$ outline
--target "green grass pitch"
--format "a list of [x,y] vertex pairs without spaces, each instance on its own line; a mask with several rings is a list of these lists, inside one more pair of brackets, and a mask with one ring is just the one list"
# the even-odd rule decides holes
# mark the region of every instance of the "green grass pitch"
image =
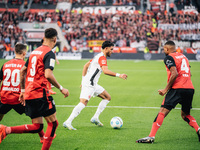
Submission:
[[[158,108],[106,108],[100,116],[100,120],[104,125],[104,127],[98,127],[90,123],[90,120],[97,108],[95,107],[86,107],[77,118],[73,121],[73,125],[78,131],[69,131],[62,126],[63,122],[68,118],[74,107],[64,107],[67,105],[77,105],[79,102],[80,88],[82,73],[82,69],[87,60],[74,61],[70,60],[66,61],[62,60],[59,65],[55,65],[54,75],[62,86],[69,89],[70,95],[68,98],[64,99],[62,94],[56,88],[52,89],[58,93],[53,96],[57,106],[57,118],[59,122],[59,126],[56,132],[57,136],[53,141],[51,148],[53,150],[122,150],[170,150],[197,150],[200,146],[197,135],[194,129],[189,126],[186,122],[182,120],[180,113],[180,109],[175,109],[166,117],[161,127],[157,133],[155,142],[152,144],[139,144],[135,142],[137,139],[145,137],[149,134],[153,121],[159,110]],[[146,107],[160,107],[164,97],[160,96],[157,91],[165,87],[167,80],[167,73],[163,61],[135,61],[131,60],[127,61],[117,60],[108,60],[109,69],[115,72],[128,74],[128,79],[125,81],[121,79],[104,75],[102,73],[99,83],[102,86],[109,92],[112,98],[108,106],[123,106]],[[40,144],[38,134],[14,134],[12,135],[8,135],[4,141],[0,145],[0,150],[37,150],[41,149],[42,144]],[[191,67],[192,79],[195,89],[195,95],[193,101],[193,108],[200,108],[200,62],[190,62]],[[1,123],[5,125],[10,126],[26,124],[30,124],[31,120],[25,115],[19,115],[13,110],[6,114]],[[124,123],[123,127],[118,130],[111,128],[110,123],[111,117],[118,116],[122,118]],[[200,110],[192,109],[191,113],[200,125]],[[100,99],[98,98],[91,98],[87,106],[98,106]],[[5,60],[0,60],[1,67]],[[46,130],[46,122],[44,122],[44,130]],[[176,107],[180,108],[180,104]]]

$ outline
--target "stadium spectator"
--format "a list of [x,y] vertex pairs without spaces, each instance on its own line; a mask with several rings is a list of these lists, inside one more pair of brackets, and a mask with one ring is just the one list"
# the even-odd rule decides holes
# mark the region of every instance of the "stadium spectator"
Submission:
[[105,5],[106,4],[106,0],[73,0],[72,3],[72,5]]
[[1,12],[0,19],[0,41],[4,46],[6,49],[6,51],[12,51],[14,50],[14,46],[17,42],[24,43],[26,41],[23,35],[23,31],[18,26],[18,22],[19,18],[16,12],[12,12],[6,11],[5,12]]
[[[6,20],[8,17],[12,19],[9,22],[5,21],[0,21],[1,25],[1,30],[5,30],[9,29],[8,32],[10,32],[16,28],[17,28],[18,20],[20,21],[35,22],[33,21],[42,22],[57,22],[60,28],[62,28],[63,34],[70,44],[73,39],[77,44],[81,40],[85,41],[90,40],[101,40],[110,39],[115,45],[119,45],[119,42],[126,41],[122,46],[130,46],[130,41],[134,40],[147,42],[148,38],[152,38],[158,40],[164,39],[169,40],[199,40],[199,29],[195,27],[200,21],[200,14],[175,14],[167,13],[165,14],[161,12],[155,13],[148,11],[143,14],[127,14],[123,13],[119,14],[99,14],[93,15],[84,13],[71,12],[60,10],[61,11],[49,12],[34,12],[27,11],[23,13],[16,14],[15,12],[5,12],[1,14],[3,19],[1,20]],[[17,34],[8,34],[9,38],[6,37],[7,34],[0,34],[1,39],[6,43],[11,43],[11,40],[15,39],[15,42],[21,40],[24,42],[25,38],[23,38],[23,32],[18,31]],[[178,25],[178,28],[171,28],[172,25]],[[83,43],[81,46],[79,43],[79,47],[83,47]],[[15,38],[11,38],[12,35]]]

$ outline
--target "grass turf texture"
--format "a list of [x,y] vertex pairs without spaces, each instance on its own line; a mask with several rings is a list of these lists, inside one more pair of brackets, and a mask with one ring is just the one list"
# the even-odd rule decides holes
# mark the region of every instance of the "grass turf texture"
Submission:
[[[86,107],[77,118],[73,121],[73,125],[78,131],[70,131],[62,126],[63,122],[68,118],[74,107],[63,107],[59,106],[57,109],[57,117],[60,124],[56,132],[57,136],[53,141],[51,148],[53,150],[71,150],[75,149],[84,150],[88,149],[103,150],[105,149],[112,150],[124,149],[129,150],[136,149],[161,150],[175,150],[179,149],[192,150],[199,149],[200,144],[195,130],[188,125],[180,116],[180,110],[175,109],[166,117],[161,128],[157,131],[156,139],[154,144],[139,144],[135,142],[138,139],[148,136],[154,119],[160,109],[140,108],[106,108],[100,116],[100,120],[104,125],[104,127],[98,127],[90,123],[90,120],[97,108],[91,107]],[[165,67],[163,61],[126,61],[108,60],[108,65],[110,70],[120,73],[124,73],[128,74],[128,80],[125,81],[121,79],[104,75],[102,73],[99,83],[102,86],[109,92],[112,98],[108,106],[124,106],[147,107],[160,107],[164,97],[160,96],[156,90],[166,87],[167,76]],[[62,86],[69,89],[70,95],[68,98],[64,99],[62,94],[56,88],[52,89],[58,93],[53,96],[56,103],[56,105],[77,105],[79,102],[80,88],[82,73],[82,69],[87,60],[82,60],[80,61],[60,61],[60,64],[55,66],[54,75]],[[0,145],[0,150],[22,150],[20,149],[36,150],[41,149],[42,144],[40,144],[38,134],[14,134],[8,136]],[[195,93],[193,101],[193,108],[200,108],[200,62],[190,62],[192,75],[192,79],[195,89]],[[25,115],[20,116],[13,110],[6,114],[0,124],[10,126],[26,124],[30,124],[31,120]],[[118,116],[122,118],[124,123],[123,127],[118,130],[110,128],[110,121],[113,116]],[[191,115],[194,116],[198,123],[200,124],[200,117],[199,119],[200,110],[191,110]],[[93,98],[89,101],[88,106],[98,106],[100,99],[98,98]],[[1,67],[5,60],[0,60]],[[44,120],[45,129],[46,131],[46,123]],[[179,104],[176,108],[180,108]]]

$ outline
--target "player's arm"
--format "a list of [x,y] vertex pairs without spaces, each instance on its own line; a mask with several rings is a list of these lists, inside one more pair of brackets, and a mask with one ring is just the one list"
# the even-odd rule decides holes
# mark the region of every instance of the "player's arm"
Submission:
[[25,101],[24,97],[25,89],[25,78],[27,70],[28,63],[29,59],[28,59],[26,63],[22,68],[20,71],[20,84],[21,92],[19,98],[19,100],[24,107],[25,105]]
[[56,79],[53,74],[53,71],[55,63],[55,56],[53,52],[51,51],[47,53],[44,58],[43,62],[45,66],[45,76],[49,82],[55,86],[55,87],[59,89],[64,96],[64,97],[68,97],[69,95],[69,91],[61,86]]
[[55,59],[57,64],[60,64],[58,59],[57,58],[55,54]]
[[127,79],[127,75],[125,74],[121,74],[113,72],[108,69],[108,66],[101,66],[102,70],[105,75],[113,76],[121,78],[125,80]]
[[1,86],[1,82],[3,79],[3,65],[0,71],[0,88]]
[[168,82],[165,88],[166,89],[158,90],[158,91],[160,95],[164,96],[167,92],[172,86],[178,75],[178,74],[175,63],[174,59],[170,56],[169,57],[167,56],[164,61],[166,65],[170,71],[171,74]]
[[88,69],[91,62],[91,60],[89,61],[85,64],[83,68],[82,74],[83,78],[86,74]]
[[[3,79],[3,65],[0,71],[0,88],[1,86],[1,82]],[[1,91],[0,93],[0,99],[1,97]]]

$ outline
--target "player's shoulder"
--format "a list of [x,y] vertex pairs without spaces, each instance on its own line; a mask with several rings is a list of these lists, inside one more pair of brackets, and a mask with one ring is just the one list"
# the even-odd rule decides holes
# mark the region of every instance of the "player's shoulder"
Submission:
[[102,52],[98,54],[98,59],[106,59],[106,58],[103,53],[104,52]]

